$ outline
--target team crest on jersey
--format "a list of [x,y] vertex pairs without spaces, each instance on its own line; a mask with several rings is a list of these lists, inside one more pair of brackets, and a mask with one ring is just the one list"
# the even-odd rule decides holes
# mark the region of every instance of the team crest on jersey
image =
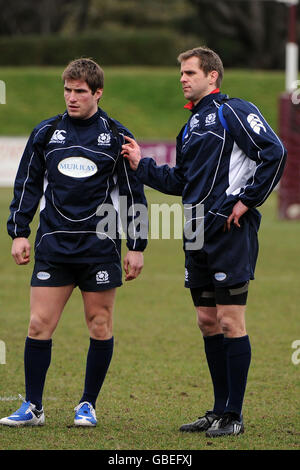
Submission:
[[251,127],[255,133],[260,134],[262,128],[266,133],[266,129],[260,118],[256,115],[256,114],[252,113],[247,116],[247,120]]
[[190,119],[190,130],[193,130],[199,123],[199,116],[200,115],[196,114]]
[[110,145],[111,139],[111,135],[108,133],[101,133],[98,137],[98,145]]
[[209,126],[210,125],[215,124],[216,120],[216,113],[212,113],[208,115],[207,114],[205,121],[205,126]]
[[49,144],[55,143],[59,143],[61,144],[65,143],[66,137],[66,131],[64,130],[55,130],[55,131],[52,136],[50,142],[49,140]]

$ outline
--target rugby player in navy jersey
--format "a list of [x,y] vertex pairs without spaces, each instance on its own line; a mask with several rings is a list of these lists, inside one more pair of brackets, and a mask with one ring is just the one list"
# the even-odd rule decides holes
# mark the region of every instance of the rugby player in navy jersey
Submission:
[[181,195],[187,220],[184,233],[185,249],[185,287],[189,288],[197,313],[198,325],[203,335],[205,351],[214,391],[214,403],[211,409],[195,421],[181,426],[180,430],[184,432],[204,432],[210,437],[244,433],[242,408],[251,358],[251,348],[245,322],[245,313],[249,282],[253,279],[258,250],[257,234],[260,222],[260,214],[256,208],[264,202],[278,182],[282,174],[286,158],[286,149],[254,104],[221,94],[220,89],[223,76],[223,65],[219,55],[204,46],[181,53],[177,59],[181,66],[181,83],[184,96],[189,102],[186,106],[192,114],[186,125],[182,128],[177,138],[176,166],[171,168],[167,165],[157,166],[152,158],[141,158],[140,148],[133,138],[127,137],[122,153],[129,161],[141,182],[167,194]]
[[[122,285],[121,250],[121,231],[118,225],[120,214],[120,196],[125,197],[126,205],[127,227],[122,226],[127,238],[128,251],[123,262],[126,282],[135,279],[143,269],[143,252],[147,243],[147,236],[141,237],[136,226],[135,204],[147,205],[142,184],[120,154],[125,135],[132,136],[124,126],[108,116],[98,105],[103,92],[103,72],[100,66],[92,60],[83,58],[71,62],[63,72],[64,94],[66,105],[65,113],[43,121],[33,130],[21,159],[14,186],[14,197],[10,207],[10,216],[8,222],[8,233],[13,238],[12,255],[17,265],[27,265],[31,259],[30,230],[29,226],[39,205],[40,209],[39,224],[35,240],[35,262],[31,282],[30,307],[30,319],[24,354],[26,396],[20,408],[13,414],[0,420],[0,424],[12,426],[44,424],[45,418],[42,401],[44,385],[51,358],[52,337],[68,299],[77,285],[81,291],[85,316],[90,338],[82,397],[78,396],[74,422],[77,426],[95,426],[97,422],[95,411],[96,401],[111,361],[114,343],[112,320],[117,287]],[[117,227],[115,232],[105,230],[103,207],[110,208]]]

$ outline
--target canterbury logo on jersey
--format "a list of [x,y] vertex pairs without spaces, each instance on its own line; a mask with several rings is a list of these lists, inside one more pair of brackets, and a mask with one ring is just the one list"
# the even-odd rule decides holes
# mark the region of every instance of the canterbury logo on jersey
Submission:
[[59,143],[61,144],[65,142],[66,136],[66,131],[64,130],[55,130],[55,131],[52,136],[50,141],[49,144],[54,143]]
[[260,118],[256,115],[256,114],[252,113],[247,116],[247,120],[251,127],[255,133],[260,134],[261,129],[263,129],[265,133],[266,131],[266,129]]
[[190,130],[192,131],[199,123],[199,116],[200,115],[196,114],[190,119]]

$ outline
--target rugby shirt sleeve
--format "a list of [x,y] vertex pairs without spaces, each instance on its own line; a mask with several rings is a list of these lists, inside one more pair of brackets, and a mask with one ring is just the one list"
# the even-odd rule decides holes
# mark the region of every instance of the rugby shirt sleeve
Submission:
[[166,194],[178,196],[182,196],[183,190],[186,183],[183,169],[181,165],[182,156],[181,151],[181,139],[183,128],[176,140],[176,163],[174,167],[170,167],[168,164],[160,165],[158,166],[153,158],[145,157],[140,160],[136,173],[140,181],[154,189]]
[[173,168],[166,164],[158,166],[153,158],[145,157],[140,160],[137,170],[136,170],[138,178],[145,184],[157,190],[166,194],[172,195],[181,196],[185,185],[183,174],[181,167],[177,163]]
[[43,192],[44,158],[38,151],[34,143],[35,135],[35,131],[33,131],[28,141],[20,161],[14,184],[14,190],[13,199],[10,206],[10,215],[7,224],[8,233],[12,239],[19,237],[23,237],[27,238],[30,234],[30,224],[34,216]]
[[247,207],[257,207],[264,203],[281,178],[286,160],[287,152],[281,141],[264,118],[256,106],[251,103],[238,99],[232,99],[223,105],[223,113],[230,133],[238,146],[248,157],[256,162],[256,167],[254,173],[249,179],[244,187],[240,189],[239,198]]

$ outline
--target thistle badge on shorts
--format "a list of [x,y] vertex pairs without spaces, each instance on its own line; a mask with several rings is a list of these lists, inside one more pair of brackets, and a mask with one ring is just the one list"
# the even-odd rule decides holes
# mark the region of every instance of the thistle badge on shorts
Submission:
[[98,271],[96,275],[96,280],[97,284],[106,284],[110,282],[109,279],[109,275],[107,271]]

